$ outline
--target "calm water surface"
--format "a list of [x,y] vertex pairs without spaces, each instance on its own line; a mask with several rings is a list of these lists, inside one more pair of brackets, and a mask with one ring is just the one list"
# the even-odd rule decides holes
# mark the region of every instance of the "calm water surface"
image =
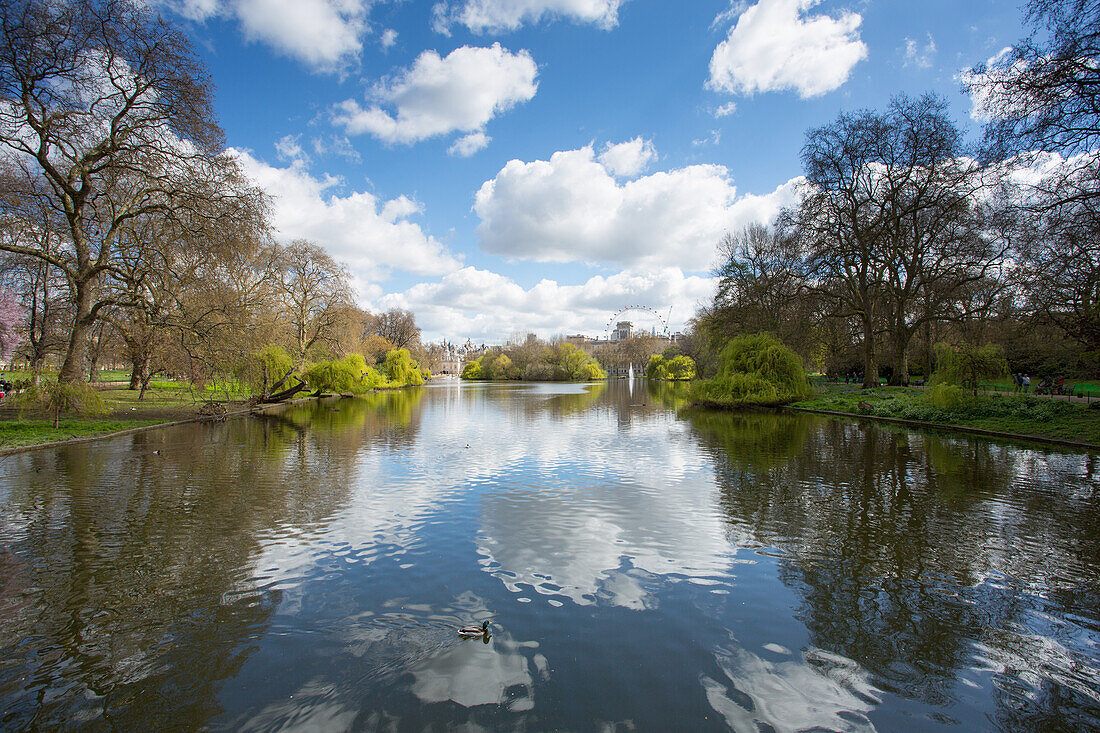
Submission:
[[[1097,457],[799,415],[694,413],[683,410],[675,389],[622,382],[592,386],[435,384],[422,389],[292,408],[280,415],[182,427],[0,459],[0,727],[117,729],[604,730],[1080,730],[1100,728],[1100,461]],[[461,640],[454,629],[486,618],[493,621],[491,640]]]

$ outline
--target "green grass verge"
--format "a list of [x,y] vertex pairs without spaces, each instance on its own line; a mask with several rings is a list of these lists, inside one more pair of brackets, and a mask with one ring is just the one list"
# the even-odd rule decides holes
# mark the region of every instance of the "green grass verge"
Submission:
[[[1100,410],[1083,404],[1024,395],[981,394],[964,398],[961,403],[953,407],[941,408],[934,406],[927,391],[908,388],[881,388],[865,390],[842,385],[831,389],[819,389],[814,398],[794,403],[795,407],[910,420],[932,424],[952,425],[1004,432],[1022,436],[1036,436],[1100,445]],[[866,409],[860,409],[859,402],[865,403]]]
[[165,421],[158,419],[129,419],[106,418],[102,419],[90,418],[64,418],[60,420],[59,428],[54,429],[52,419],[20,419],[0,421],[0,448],[20,447],[78,438],[92,437],[134,428],[157,424]]
[[[0,405],[0,448],[22,447],[75,438],[93,437],[128,429],[194,418],[202,404],[208,400],[226,401],[227,392],[223,389],[194,390],[187,382],[159,382],[150,387],[142,400],[138,400],[139,392],[121,387],[105,389],[99,391],[111,412],[102,417],[87,417],[63,416],[58,429],[53,428],[52,418],[35,410],[20,410],[7,398]],[[239,404],[227,404],[230,410],[241,405],[247,396],[237,392],[229,392],[229,399]]]

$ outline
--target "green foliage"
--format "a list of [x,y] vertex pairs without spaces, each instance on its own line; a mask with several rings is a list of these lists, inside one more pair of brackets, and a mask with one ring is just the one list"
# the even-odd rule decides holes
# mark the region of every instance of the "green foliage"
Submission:
[[491,351],[464,365],[461,378],[471,380],[483,379],[500,380],[519,379],[531,381],[593,381],[607,378],[596,360],[571,343],[559,343],[542,349],[535,358],[529,361],[522,368],[516,365],[508,354],[503,351]]
[[696,374],[696,364],[690,357],[680,354],[669,358],[665,356],[673,349],[666,349],[664,354],[651,356],[646,369],[646,375],[649,379],[678,381],[695,379]]
[[997,345],[976,346],[968,343],[960,344],[957,348],[943,342],[935,345],[936,369],[932,377],[933,382],[944,384],[955,384],[976,392],[982,380],[998,377],[1007,373],[1007,367],[1002,348]]
[[321,391],[345,394],[362,394],[376,389],[393,387],[418,386],[424,383],[423,371],[406,349],[395,349],[387,353],[382,372],[367,364],[360,354],[351,354],[341,359],[315,362],[306,368],[304,376],[310,387]]
[[374,368],[367,366],[363,357],[357,354],[352,354],[341,359],[315,362],[306,367],[304,377],[308,385],[313,389],[323,392],[361,394],[380,387],[389,386],[386,379]]
[[645,374],[648,379],[661,380],[666,380],[670,378],[665,359],[661,354],[653,354],[650,358],[647,364]]
[[801,361],[797,355],[770,334],[734,336],[724,347],[719,357],[719,369],[715,378],[695,383],[692,395],[696,403],[733,407],[756,405],[779,405],[805,398],[811,393]]
[[960,388],[954,385],[942,384],[943,383],[934,385],[929,392],[930,401],[936,408],[943,409],[951,409],[957,407],[963,402],[964,394]]
[[53,414],[54,428],[58,427],[61,413],[69,413],[84,416],[104,416],[111,411],[100,393],[85,382],[64,383],[48,380],[30,388],[18,396],[17,403],[21,413],[24,408],[41,409]]
[[511,379],[513,372],[513,362],[506,354],[500,353],[488,366],[488,374],[490,379],[497,380],[502,380]]
[[596,361],[592,359],[588,359],[585,363],[581,364],[574,374],[573,379],[577,381],[595,381],[605,379],[607,375],[601,368]]
[[385,375],[394,386],[418,386],[424,384],[424,379],[419,365],[411,356],[407,349],[402,348],[393,350],[387,353],[384,365]]
[[260,394],[265,392],[275,383],[294,368],[294,362],[288,353],[281,346],[269,345],[246,356],[239,362],[234,370],[234,375],[241,384],[245,386],[254,394]]
[[485,378],[481,363],[482,356],[467,362],[464,366],[460,376],[462,379],[473,380],[479,380]]

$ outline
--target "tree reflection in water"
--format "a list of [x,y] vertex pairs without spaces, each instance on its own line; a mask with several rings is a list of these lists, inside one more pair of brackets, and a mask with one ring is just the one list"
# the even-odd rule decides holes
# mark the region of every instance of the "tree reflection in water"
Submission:
[[[586,729],[644,727],[894,728],[958,721],[960,728],[1088,728],[1100,720],[1097,660],[1097,458],[785,413],[716,413],[685,410],[681,385],[618,381],[603,385],[445,383],[351,399],[312,400],[257,419],[179,428],[4,458],[0,470],[0,720],[5,728],[76,726],[134,728]],[[495,622],[491,643],[458,639],[455,627],[488,618]]]
[[8,711],[4,728],[62,727],[98,718],[116,728],[141,729],[197,725],[220,712],[216,694],[220,681],[234,676],[253,649],[248,641],[262,634],[282,594],[250,579],[249,570],[265,539],[278,528],[294,527],[303,532],[321,524],[346,502],[352,464],[325,465],[312,444],[287,439],[287,424],[267,424],[267,440],[253,440],[254,424],[236,419],[217,427],[193,426],[138,434],[106,443],[93,443],[8,457],[8,470],[26,477],[24,485],[0,497],[3,506],[0,542],[5,548],[0,595],[0,647],[10,651],[0,666],[0,709]]
[[899,431],[847,421],[816,421],[799,415],[752,413],[687,413],[693,432],[713,457],[727,522],[781,552],[781,580],[800,595],[800,616],[815,646],[859,663],[879,689],[931,705],[949,707],[965,693],[966,685],[991,675],[998,699],[997,723],[1011,729],[1088,726],[1098,719],[1096,631],[1081,626],[1080,610],[1097,618],[1097,528],[1092,484],[1082,469],[1096,458],[1024,451],[971,438]]

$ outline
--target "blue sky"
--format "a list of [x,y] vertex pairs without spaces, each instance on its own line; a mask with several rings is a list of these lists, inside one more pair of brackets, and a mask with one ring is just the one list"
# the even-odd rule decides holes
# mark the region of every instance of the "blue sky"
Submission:
[[426,338],[501,342],[520,332],[601,334],[613,310],[637,303],[668,313],[676,330],[711,296],[715,245],[724,232],[770,216],[792,197],[805,131],[858,108],[882,109],[894,94],[936,92],[947,98],[958,123],[974,138],[980,133],[957,77],[962,70],[995,55],[1024,35],[1018,2],[1003,0],[758,0],[444,0],[159,0],[160,10],[186,28],[213,76],[219,120],[247,172],[273,196],[273,219],[279,239],[310,238],[349,266],[363,306],[376,310],[397,306],[413,310]]

